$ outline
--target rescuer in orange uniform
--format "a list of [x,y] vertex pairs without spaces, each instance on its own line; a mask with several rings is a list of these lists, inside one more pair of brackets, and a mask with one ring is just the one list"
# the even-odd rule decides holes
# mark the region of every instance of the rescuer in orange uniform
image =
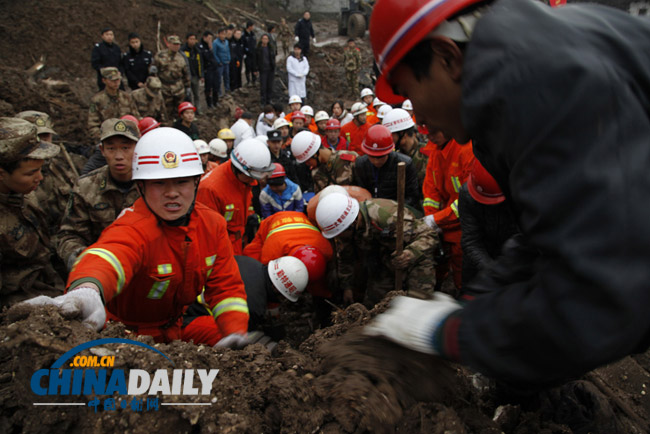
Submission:
[[244,233],[248,216],[254,212],[251,206],[252,198],[252,186],[257,184],[257,180],[262,180],[269,176],[274,166],[271,161],[271,155],[266,145],[255,139],[245,139],[231,151],[230,160],[208,173],[202,180],[198,189],[197,201],[217,211],[224,216],[227,223],[229,237],[233,247],[234,254],[239,255],[243,253],[242,237]]
[[159,343],[181,338],[182,313],[204,289],[206,305],[210,306],[220,335],[218,346],[240,347],[245,345],[249,315],[244,287],[227,237],[226,222],[218,213],[195,201],[200,176],[203,172],[200,159],[190,138],[174,128],[159,128],[146,134],[135,146],[133,177],[142,196],[132,206],[124,210],[114,223],[104,230],[98,241],[82,252],[69,275],[67,294],[53,299],[43,296],[30,300],[30,304],[53,304],[70,313],[79,313],[84,322],[96,329],[103,328],[106,317],[122,322],[139,334],[151,335]]
[[347,150],[357,152],[358,156],[366,155],[361,146],[371,125],[366,121],[367,109],[365,104],[357,102],[352,105],[351,110],[352,115],[354,116],[352,121],[347,123],[341,127],[341,136],[345,137],[349,144]]
[[[429,139],[436,145],[428,160],[423,186],[425,221],[428,225],[442,233],[443,245],[446,250],[450,250],[451,257],[450,263],[456,288],[460,290],[462,283],[462,262],[461,233],[458,209],[458,197],[461,186],[465,183],[471,171],[474,159],[471,142],[462,145],[438,132],[432,132]],[[450,268],[447,264],[441,264],[437,269],[437,281],[441,283]]]

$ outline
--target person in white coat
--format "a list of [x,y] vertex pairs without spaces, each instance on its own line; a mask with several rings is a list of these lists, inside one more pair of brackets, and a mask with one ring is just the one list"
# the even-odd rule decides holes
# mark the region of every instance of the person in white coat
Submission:
[[255,138],[256,135],[252,125],[254,120],[254,116],[249,112],[244,112],[240,118],[229,129],[234,133],[235,137],[233,148],[234,149],[242,140]]
[[307,97],[306,86],[306,77],[309,72],[309,63],[306,57],[302,56],[302,50],[297,43],[294,47],[293,54],[287,58],[286,65],[288,73],[288,85],[289,95],[299,95],[303,100]]

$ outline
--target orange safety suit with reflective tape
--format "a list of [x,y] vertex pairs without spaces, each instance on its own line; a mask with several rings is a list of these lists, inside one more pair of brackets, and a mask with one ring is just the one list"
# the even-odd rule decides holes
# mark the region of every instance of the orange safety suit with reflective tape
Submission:
[[243,251],[242,242],[242,237],[244,233],[248,215],[252,214],[252,186],[238,180],[233,171],[232,162],[227,161],[205,175],[199,185],[197,197],[197,201],[220,213],[226,219],[228,232],[233,248],[234,254],[241,255]]
[[458,144],[455,140],[451,139],[441,150],[437,145],[430,153],[423,185],[423,194],[424,198],[423,205],[425,215],[433,214],[436,223],[442,231],[443,242],[447,243],[451,251],[451,265],[456,287],[460,289],[461,283],[462,261],[462,251],[460,246],[461,234],[458,210],[458,195],[461,187],[466,181],[473,165],[474,157],[471,142],[463,145]]
[[368,110],[366,114],[366,123],[373,125],[379,123],[381,123],[379,118],[376,116],[376,112]]
[[226,223],[222,216],[197,202],[187,226],[170,226],[160,221],[149,209],[140,197],[132,207],[125,209],[117,219],[103,231],[98,241],[90,246],[80,255],[69,276],[67,288],[74,288],[85,282],[98,284],[109,318],[120,321],[138,333],[150,335],[159,343],[181,338],[182,313],[205,288],[205,302],[211,309],[219,331],[224,336],[234,333],[246,333],[249,316],[245,290],[227,236]]
[[347,150],[357,152],[359,156],[366,155],[361,146],[364,140],[368,130],[371,125],[367,122],[360,126],[356,125],[355,121],[351,121],[342,126],[340,135],[346,138],[349,144]]

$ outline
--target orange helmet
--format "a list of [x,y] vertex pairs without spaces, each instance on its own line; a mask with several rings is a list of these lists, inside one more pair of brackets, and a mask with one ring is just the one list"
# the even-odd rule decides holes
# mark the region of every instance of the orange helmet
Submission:
[[366,136],[362,144],[363,151],[370,156],[377,157],[381,157],[386,155],[393,151],[395,147],[391,131],[383,125],[375,124],[368,129]]
[[499,186],[495,180],[476,158],[475,160],[468,181],[468,190],[473,199],[482,204],[489,205],[497,204],[504,201],[505,197]]
[[290,255],[299,259],[304,263],[307,268],[309,277],[309,281],[315,281],[321,279],[325,274],[327,263],[326,259],[322,252],[317,248],[309,245],[305,245],[296,248],[291,251]]

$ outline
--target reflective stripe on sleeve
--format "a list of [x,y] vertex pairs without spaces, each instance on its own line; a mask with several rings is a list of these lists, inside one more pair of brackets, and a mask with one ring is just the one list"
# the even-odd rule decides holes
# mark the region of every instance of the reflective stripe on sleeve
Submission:
[[236,297],[231,297],[223,300],[216,305],[212,310],[213,317],[216,319],[219,316],[224,313],[234,311],[240,312],[248,314],[249,312],[248,306],[246,300],[242,298]]
[[225,220],[227,221],[231,221],[233,217],[234,211],[234,204],[230,204],[225,206],[226,211],[224,215]]
[[113,268],[117,275],[117,286],[116,290],[118,295],[121,291],[125,283],[125,273],[123,268],[119,260],[113,253],[108,250],[99,248],[91,248],[82,253],[78,259],[77,264],[81,258],[87,254],[91,254],[99,257],[103,259],[109,263]]
[[459,192],[462,185],[460,182],[459,178],[454,176],[455,177],[451,177],[451,181],[455,191],[457,193]]
[[459,218],[458,205],[458,200],[455,200],[450,206],[452,210],[456,216],[458,218]]
[[267,239],[274,234],[280,232],[288,230],[305,229],[314,230],[312,231],[320,232],[319,229],[312,225],[305,223],[291,223],[293,224],[288,224],[280,226],[274,229],[269,232],[266,238]]
[[170,282],[168,279],[167,281],[155,282],[152,287],[147,296],[147,298],[152,299],[160,299],[164,296],[169,286]]
[[423,207],[425,207],[430,206],[435,208],[438,209],[440,208],[440,203],[430,198],[425,198],[423,202]]

